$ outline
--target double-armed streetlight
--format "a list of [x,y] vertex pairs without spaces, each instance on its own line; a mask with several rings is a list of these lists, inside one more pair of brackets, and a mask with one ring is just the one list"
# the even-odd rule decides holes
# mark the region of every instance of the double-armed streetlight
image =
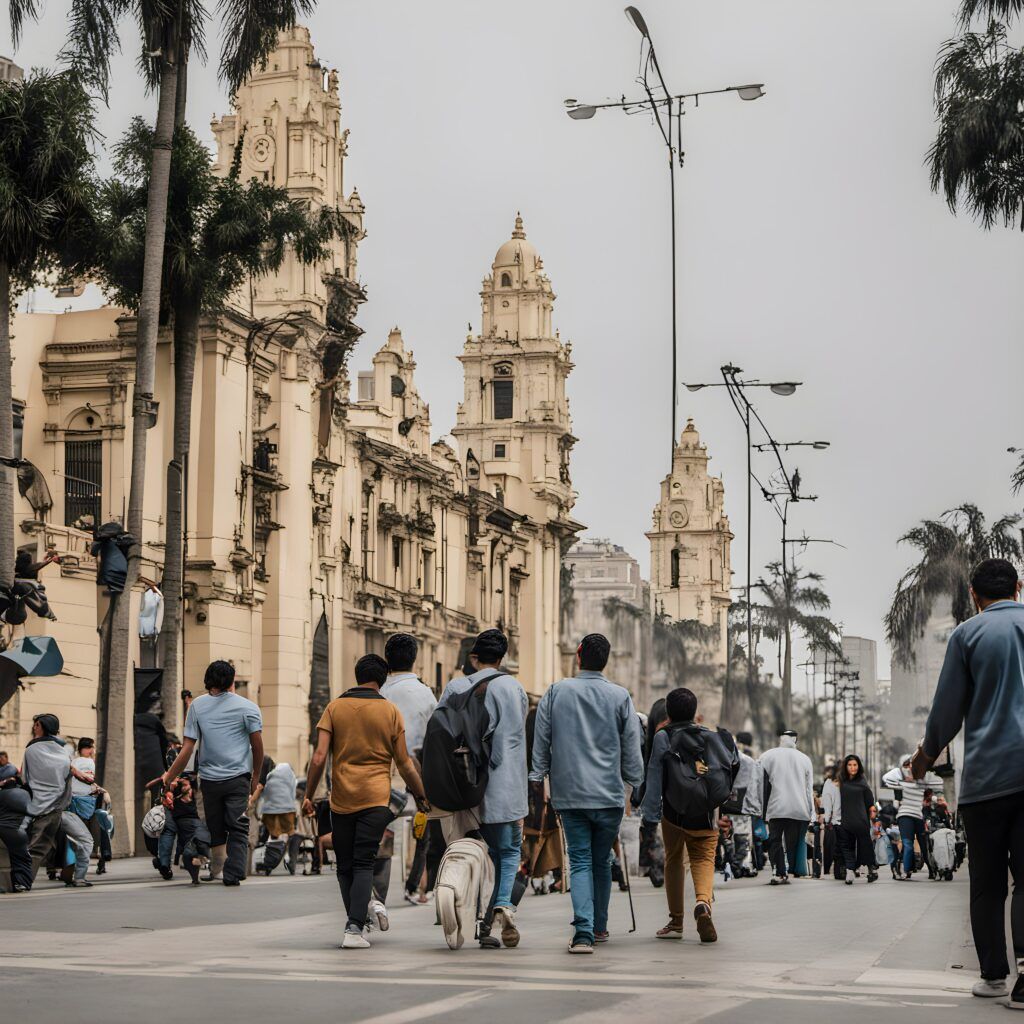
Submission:
[[[672,347],[671,398],[671,421],[672,441],[671,448],[673,455],[678,439],[676,430],[677,418],[678,357],[677,342],[677,260],[675,167],[677,158],[681,167],[683,160],[681,125],[685,101],[692,99],[697,107],[700,97],[734,92],[741,100],[752,101],[764,96],[763,83],[756,83],[688,93],[673,93],[666,84],[645,19],[636,7],[625,7],[626,17],[642,36],[646,52],[638,82],[645,94],[642,99],[628,100],[623,96],[620,101],[595,104],[582,103],[573,98],[565,100],[568,116],[575,120],[589,120],[602,109],[620,109],[627,115],[646,111],[651,113],[667,149],[670,184]],[[652,69],[658,80],[652,84],[649,78]]]

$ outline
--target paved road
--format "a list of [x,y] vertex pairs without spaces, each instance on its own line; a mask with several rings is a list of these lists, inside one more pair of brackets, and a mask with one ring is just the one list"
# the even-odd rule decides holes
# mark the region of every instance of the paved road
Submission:
[[194,889],[181,879],[162,883],[137,861],[115,863],[113,873],[89,891],[41,886],[26,896],[0,896],[0,1019],[14,1021],[117,1024],[157,1018],[199,1021],[326,1020],[367,1024],[405,1024],[416,1021],[581,1022],[595,1019],[760,1024],[773,1021],[860,1024],[869,1019],[914,1024],[1004,1019],[1005,1009],[969,997],[978,968],[966,929],[966,871],[951,883],[880,881],[874,885],[805,880],[779,890],[752,879],[719,888],[714,910],[721,941],[701,947],[693,930],[682,943],[657,941],[652,934],[665,920],[664,894],[640,879],[634,892],[638,931],[631,935],[626,895],[614,892],[610,943],[588,958],[567,956],[569,898],[526,896],[519,916],[524,941],[516,950],[449,952],[429,907],[393,906],[391,930],[366,951],[338,949],[344,920],[335,883],[330,876],[253,878],[236,890],[213,884]]

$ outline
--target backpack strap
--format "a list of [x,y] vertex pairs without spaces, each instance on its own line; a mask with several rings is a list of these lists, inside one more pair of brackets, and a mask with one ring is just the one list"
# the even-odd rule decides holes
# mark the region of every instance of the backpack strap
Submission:
[[505,676],[509,673],[499,670],[493,670],[475,682],[468,692],[471,695],[483,686],[485,693],[487,684],[494,679],[500,677]]

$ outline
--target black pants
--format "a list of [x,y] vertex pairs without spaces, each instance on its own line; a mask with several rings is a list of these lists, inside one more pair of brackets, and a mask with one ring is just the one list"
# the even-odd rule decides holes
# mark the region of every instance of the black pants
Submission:
[[959,806],[967,832],[969,856],[971,926],[982,977],[988,979],[1002,979],[1010,973],[1007,958],[1005,927],[1005,905],[1007,894],[1007,862],[1014,882],[1010,911],[1014,958],[1024,958],[1024,791],[1009,796]]
[[248,858],[248,843],[249,821],[246,811],[249,803],[251,779],[247,773],[222,781],[201,779],[201,786],[206,822],[211,838],[211,846],[216,847],[227,844],[226,859],[223,870],[223,879],[229,882],[240,881],[246,877]]
[[848,829],[840,824],[835,830],[839,851],[846,871],[853,871],[863,864],[873,870],[877,867],[869,829]]
[[441,826],[441,819],[430,819],[423,837],[417,841],[413,861],[405,887],[407,892],[413,893],[418,890],[424,869],[426,867],[426,878],[425,891],[429,892],[433,890],[438,868],[446,847]]
[[362,929],[366,923],[373,882],[374,862],[385,830],[394,818],[389,806],[377,806],[346,814],[331,812],[334,848],[338,881],[347,916],[347,925]]
[[29,852],[28,833],[20,829],[6,826],[0,826],[0,840],[7,849],[9,855],[12,884],[26,889],[31,888],[33,879],[32,858]]
[[770,853],[775,875],[783,878],[788,876],[789,871],[795,869],[800,838],[807,826],[807,821],[777,817],[769,822],[769,835]]

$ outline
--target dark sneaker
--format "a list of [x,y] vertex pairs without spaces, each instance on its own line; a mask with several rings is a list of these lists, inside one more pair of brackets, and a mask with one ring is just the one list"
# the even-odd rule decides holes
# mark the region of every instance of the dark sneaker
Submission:
[[158,869],[161,876],[164,880],[171,880],[173,877],[173,872],[170,867],[164,867],[162,866]]
[[592,954],[594,951],[594,943],[584,936],[575,936],[567,949],[570,954]]
[[594,936],[594,943],[607,943],[609,940],[609,931],[595,931]]
[[1024,974],[1019,974],[1017,978],[1007,1004],[1009,1008],[1017,1010],[1024,1010]]
[[70,888],[87,887],[92,887],[93,883],[85,879],[73,879],[65,883],[65,886]]
[[870,883],[875,882],[879,876],[877,870],[873,869],[869,869],[867,880],[869,884]]
[[501,941],[495,936],[493,936],[489,933],[484,933],[479,936],[479,944],[481,949],[501,949]]
[[712,943],[717,941],[717,933],[712,920],[710,908],[706,903],[701,902],[696,904],[694,911],[694,915],[699,936],[702,943]]
[[221,880],[223,885],[229,887],[235,887],[240,886],[240,880],[236,879],[228,879],[225,878]]

